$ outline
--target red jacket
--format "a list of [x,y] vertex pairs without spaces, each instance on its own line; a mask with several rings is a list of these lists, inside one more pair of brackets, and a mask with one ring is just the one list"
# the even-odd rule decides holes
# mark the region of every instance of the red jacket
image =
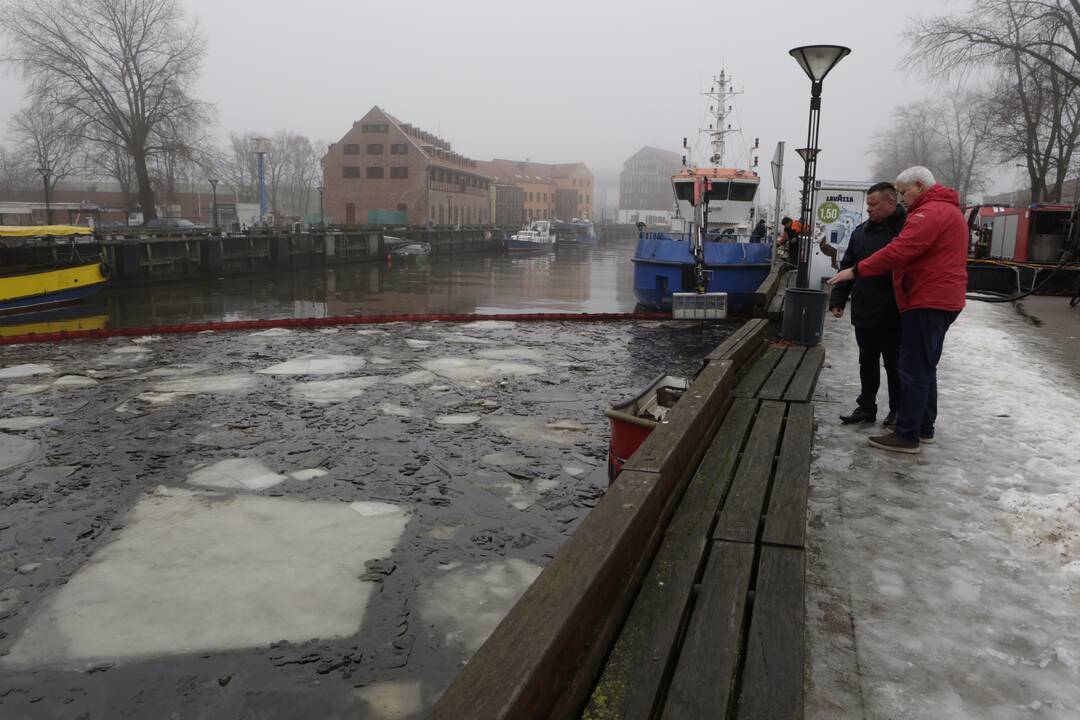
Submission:
[[857,275],[862,276],[880,275],[892,271],[894,291],[900,312],[913,309],[932,309],[959,311],[964,307],[967,287],[968,229],[959,207],[958,194],[953,190],[936,183],[918,197],[908,210],[907,220],[901,232],[888,245],[857,264]]

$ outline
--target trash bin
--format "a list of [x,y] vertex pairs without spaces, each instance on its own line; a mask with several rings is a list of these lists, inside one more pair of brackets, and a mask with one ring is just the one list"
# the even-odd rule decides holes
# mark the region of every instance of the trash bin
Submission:
[[794,288],[787,288],[784,295],[782,325],[781,332],[783,339],[793,343],[809,346],[815,346],[821,341],[829,293],[822,290]]

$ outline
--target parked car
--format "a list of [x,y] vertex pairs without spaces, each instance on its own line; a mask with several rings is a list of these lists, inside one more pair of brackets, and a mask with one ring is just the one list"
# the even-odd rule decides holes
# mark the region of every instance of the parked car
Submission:
[[194,230],[199,227],[194,223],[184,218],[160,217],[149,220],[142,224],[142,228],[152,230],[178,231],[178,232]]

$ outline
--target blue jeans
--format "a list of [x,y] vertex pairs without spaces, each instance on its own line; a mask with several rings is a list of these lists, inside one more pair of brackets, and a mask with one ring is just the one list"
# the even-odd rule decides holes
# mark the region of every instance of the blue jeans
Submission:
[[901,401],[895,431],[902,438],[916,441],[921,437],[933,437],[937,411],[937,396],[936,369],[942,353],[944,339],[948,329],[959,313],[955,311],[928,309],[913,309],[901,313],[901,346],[898,366],[901,384]]

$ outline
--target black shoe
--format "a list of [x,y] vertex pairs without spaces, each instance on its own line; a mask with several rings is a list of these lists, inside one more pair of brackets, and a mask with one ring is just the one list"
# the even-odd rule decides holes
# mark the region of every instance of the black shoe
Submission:
[[895,427],[897,418],[897,411],[891,409],[883,422],[883,426],[889,428]]
[[916,454],[920,452],[920,442],[902,438],[894,433],[882,436],[870,437],[868,439],[870,445],[877,448],[890,451],[903,453]]
[[839,417],[843,424],[874,422],[876,418],[876,412],[868,411],[858,406],[851,414]]

